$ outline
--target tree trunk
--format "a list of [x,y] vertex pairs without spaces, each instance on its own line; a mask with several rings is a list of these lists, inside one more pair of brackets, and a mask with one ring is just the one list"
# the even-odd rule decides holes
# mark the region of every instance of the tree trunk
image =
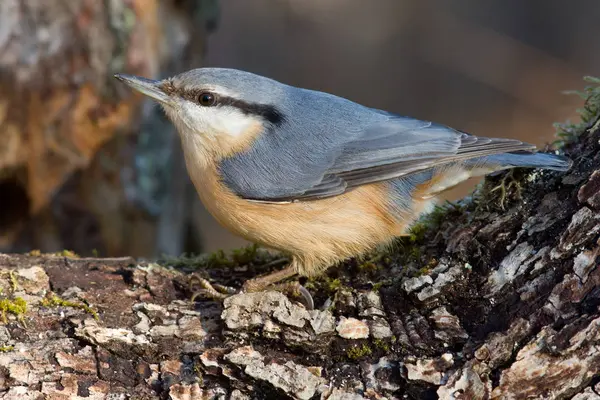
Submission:
[[[178,151],[167,123],[160,124],[158,108],[148,106],[141,114],[139,105],[143,97],[123,88],[113,77],[114,73],[121,72],[153,77],[197,66],[204,53],[204,41],[215,20],[217,0],[190,1],[172,0],[1,0],[0,5],[0,179],[0,251],[20,251],[33,248],[50,251],[68,248],[91,255],[94,249],[106,254],[149,255],[157,247],[156,240],[164,229],[178,230],[159,222],[158,211],[169,200],[157,196],[171,180],[169,150]],[[157,167],[159,172],[148,169],[148,165]],[[152,131],[165,126],[160,132]]]

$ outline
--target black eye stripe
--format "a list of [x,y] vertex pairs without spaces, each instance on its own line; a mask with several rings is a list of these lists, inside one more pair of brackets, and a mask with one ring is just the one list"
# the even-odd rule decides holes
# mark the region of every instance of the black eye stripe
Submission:
[[255,103],[250,103],[229,97],[221,97],[219,100],[219,104],[231,106],[236,108],[246,115],[255,115],[263,118],[274,125],[278,125],[284,122],[284,116],[275,106]]
[[275,106],[265,104],[251,103],[230,97],[217,94],[208,90],[195,90],[183,93],[182,97],[197,103],[199,102],[199,96],[206,94],[212,94],[214,97],[214,101],[211,106],[213,107],[220,106],[229,106],[234,107],[246,115],[253,115],[261,117],[270,123],[276,125],[282,124],[285,120],[283,113],[278,110]]

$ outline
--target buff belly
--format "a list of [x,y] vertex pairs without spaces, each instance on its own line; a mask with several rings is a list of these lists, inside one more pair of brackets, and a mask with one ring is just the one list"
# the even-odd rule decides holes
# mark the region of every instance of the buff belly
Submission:
[[[407,200],[403,194],[398,192],[399,184],[393,185],[389,182],[365,185],[335,197],[312,201],[280,204],[248,201],[240,198],[226,188],[220,181],[212,168],[207,168],[203,172],[192,177],[203,204],[218,222],[226,228],[250,241],[275,249],[292,254],[296,268],[299,274],[307,276],[315,275],[335,263],[350,257],[359,255],[379,245],[388,243],[394,238],[404,233],[418,214],[417,209],[423,209],[426,201]],[[415,190],[416,182],[408,182]],[[401,189],[408,190],[408,186]]]

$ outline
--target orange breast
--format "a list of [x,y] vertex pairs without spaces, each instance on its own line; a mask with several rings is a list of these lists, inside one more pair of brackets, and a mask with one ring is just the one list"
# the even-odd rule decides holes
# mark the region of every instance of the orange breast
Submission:
[[210,163],[200,168],[189,168],[191,177],[202,201],[211,214],[225,227],[248,240],[276,249],[291,253],[302,260],[306,264],[327,266],[340,260],[360,254],[403,233],[406,223],[402,217],[391,215],[387,204],[388,198],[386,184],[366,185],[336,197],[305,202],[276,204],[249,201],[241,199],[224,186],[217,175],[215,165]]

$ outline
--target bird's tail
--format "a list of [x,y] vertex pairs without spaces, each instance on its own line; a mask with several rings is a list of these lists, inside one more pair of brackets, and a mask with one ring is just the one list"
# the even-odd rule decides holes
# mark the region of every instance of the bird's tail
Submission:
[[494,166],[496,170],[501,170],[518,167],[547,169],[559,171],[566,171],[570,169],[573,161],[566,157],[549,153],[535,153],[523,151],[521,152],[516,152],[496,154],[488,156],[471,159],[467,163],[476,166]]
[[[421,194],[421,198],[430,198],[439,194],[449,189],[470,178],[494,174],[507,169],[518,167],[548,169],[560,171],[566,171],[570,169],[572,165],[572,161],[568,158],[550,153],[536,153],[524,151],[502,153],[468,159],[460,163],[455,164],[449,168],[442,168],[436,178],[432,179],[430,175],[425,177],[426,180],[435,180],[435,184],[428,184]],[[419,177],[429,171],[424,172],[415,176]],[[406,183],[406,178],[401,181],[401,183]]]

